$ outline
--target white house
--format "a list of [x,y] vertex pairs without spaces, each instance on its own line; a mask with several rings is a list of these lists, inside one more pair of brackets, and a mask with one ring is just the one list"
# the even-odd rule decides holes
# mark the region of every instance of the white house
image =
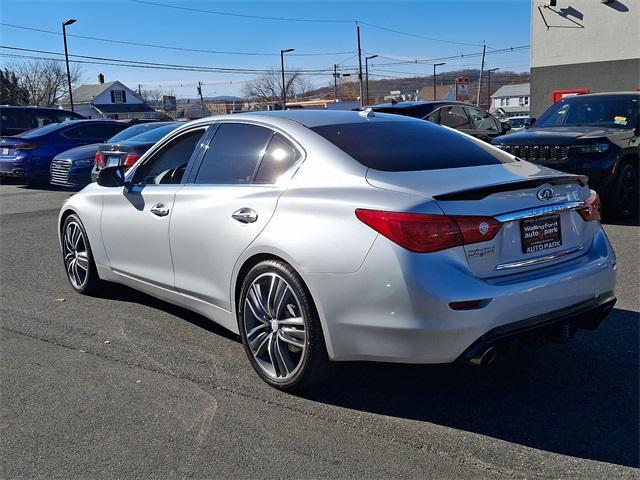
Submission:
[[[88,118],[104,118],[123,119],[138,118],[151,119],[160,118],[162,114],[156,111],[135,92],[119,81],[85,85],[79,86],[73,90],[74,111]],[[60,101],[62,108],[71,109],[69,97],[65,97]]]
[[524,84],[505,85],[500,87],[491,97],[491,103],[490,112],[500,116],[505,117],[528,115],[530,110],[530,83],[522,83]]

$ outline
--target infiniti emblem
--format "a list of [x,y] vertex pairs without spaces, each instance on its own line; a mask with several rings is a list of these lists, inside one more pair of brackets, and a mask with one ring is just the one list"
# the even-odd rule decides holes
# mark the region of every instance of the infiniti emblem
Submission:
[[554,192],[552,188],[548,187],[540,188],[537,192],[537,198],[542,201],[552,199],[554,195]]

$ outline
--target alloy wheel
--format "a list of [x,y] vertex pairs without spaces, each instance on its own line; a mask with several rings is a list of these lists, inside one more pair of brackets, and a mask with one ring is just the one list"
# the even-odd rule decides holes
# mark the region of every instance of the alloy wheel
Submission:
[[271,272],[260,275],[254,279],[246,293],[243,314],[246,339],[251,353],[257,364],[266,375],[278,381],[286,381],[295,375],[301,367],[305,356],[307,340],[306,323],[299,299],[285,279],[276,273]]
[[87,243],[84,232],[78,223],[72,221],[68,223],[65,229],[63,239],[63,251],[66,270],[69,280],[76,289],[82,289],[87,281],[89,270],[89,261]]

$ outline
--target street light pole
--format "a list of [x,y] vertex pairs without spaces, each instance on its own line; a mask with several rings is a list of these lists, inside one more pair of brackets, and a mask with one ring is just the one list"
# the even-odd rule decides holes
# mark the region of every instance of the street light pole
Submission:
[[434,63],[433,66],[433,99],[435,102],[436,98],[436,68],[437,66],[441,66],[446,64],[446,62],[442,62],[440,63]]
[[489,69],[487,70],[488,76],[488,93],[487,97],[490,103],[489,108],[490,110],[491,108],[491,73],[500,69],[499,67],[495,67],[497,68]]
[[288,53],[294,51],[293,47],[288,49],[282,49],[280,50],[281,56],[281,63],[282,85],[282,110],[286,110],[286,86],[285,81],[284,58],[284,53]]
[[69,95],[70,101],[71,111],[74,111],[74,105],[73,101],[71,80],[69,63],[68,54],[67,42],[66,31],[66,27],[76,22],[76,19],[70,19],[62,23],[63,36],[64,44],[65,57],[67,77]]
[[368,66],[368,61],[370,60],[378,57],[377,53],[376,55],[366,56],[365,59],[365,68],[366,88],[366,105],[369,105],[369,97]]

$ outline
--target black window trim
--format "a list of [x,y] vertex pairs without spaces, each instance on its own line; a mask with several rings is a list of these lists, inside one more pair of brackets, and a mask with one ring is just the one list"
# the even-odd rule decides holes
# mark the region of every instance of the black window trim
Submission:
[[[144,154],[146,157],[143,162],[138,163],[135,167],[128,170],[125,175],[125,181],[131,181],[135,176],[135,172],[153,158],[155,157],[156,153],[170,143],[182,136],[192,133],[197,130],[204,130],[203,136],[205,140],[209,137],[211,124],[200,124],[184,130],[171,132],[172,136],[162,142],[157,142]],[[146,184],[142,185],[138,183],[130,183],[133,186],[148,188],[153,187],[174,187],[187,184],[191,176],[195,161],[200,157],[203,150],[201,138],[201,141],[192,154],[190,158],[180,183],[176,184],[172,183],[164,184]]]
[[215,136],[219,127],[223,124],[237,124],[252,125],[266,128],[272,132],[271,136],[266,146],[267,148],[276,133],[281,134],[286,140],[290,142],[300,155],[299,159],[286,171],[291,172],[290,179],[295,173],[306,159],[306,150],[289,134],[276,126],[263,122],[252,120],[247,120],[235,119],[233,120],[219,120],[211,124],[216,126],[212,132],[204,141],[205,144],[191,169],[189,177],[185,183],[190,185],[205,186],[238,187],[242,187],[279,188],[280,186],[274,183],[270,184],[255,184],[254,181],[260,166],[263,160],[264,155],[257,164],[254,170],[251,181],[246,183],[202,183],[196,184],[195,179],[204,158],[204,156]]

